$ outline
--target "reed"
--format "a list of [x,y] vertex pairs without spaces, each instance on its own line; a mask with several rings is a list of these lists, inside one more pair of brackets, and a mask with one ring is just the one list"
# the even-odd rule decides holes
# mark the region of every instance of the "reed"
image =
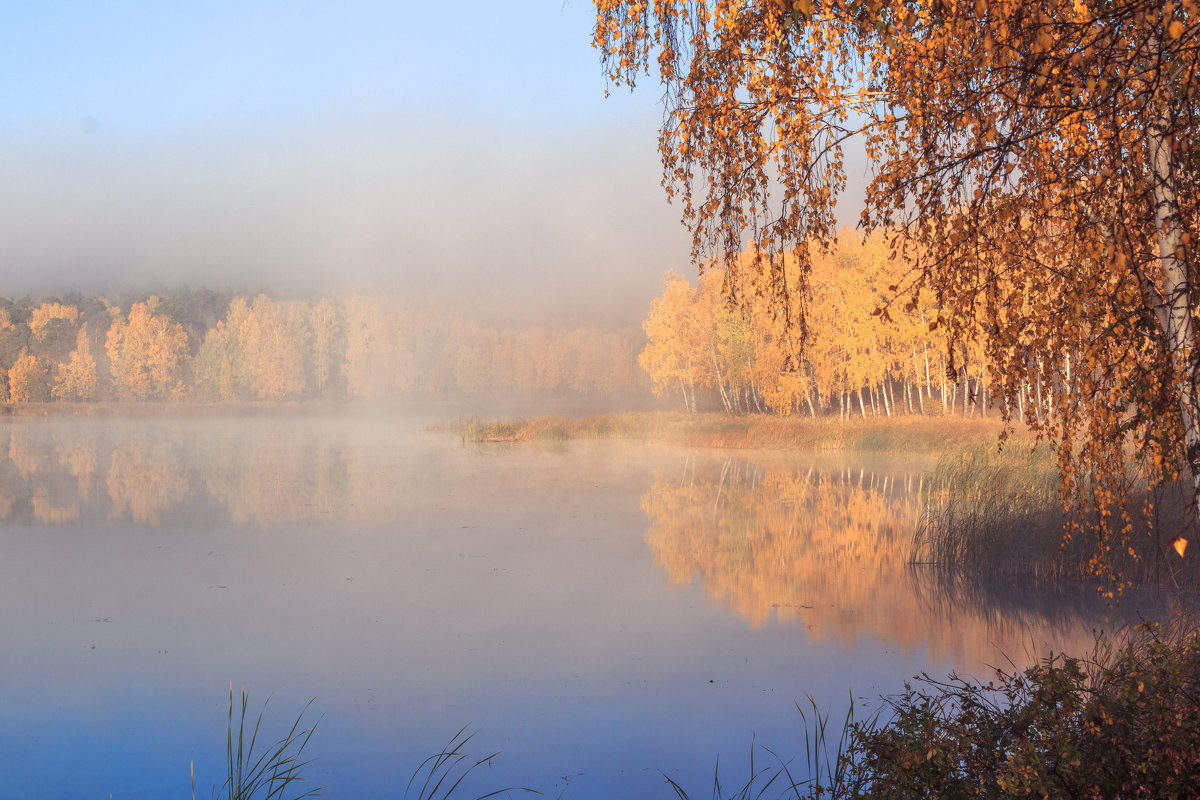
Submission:
[[[475,736],[464,727],[457,732],[442,750],[424,760],[413,773],[405,790],[405,798],[409,797],[414,787],[418,789],[415,800],[447,800],[453,796],[467,778],[478,768],[488,764],[498,756],[499,752],[477,759],[466,753],[464,749]],[[515,792],[541,794],[535,790],[518,787],[505,787],[476,796],[476,800],[483,800],[503,794]]]
[[[233,689],[230,683],[226,751],[226,779],[219,789],[214,786],[212,796],[233,800],[299,800],[320,795],[326,787],[304,788],[307,779],[301,774],[312,761],[303,756],[318,723],[302,728],[303,721],[313,702],[309,701],[300,712],[287,734],[268,747],[259,748],[259,737],[269,698],[254,719],[249,716],[249,698],[244,686],[241,692],[240,706],[236,705]],[[489,765],[499,752],[475,760],[464,750],[474,737],[465,726],[455,734],[444,748],[424,760],[413,773],[405,790],[405,798],[412,796],[417,800],[449,800],[464,787],[464,781],[480,766]],[[541,794],[531,788],[505,787],[476,796],[475,800],[482,800],[513,792]],[[195,762],[190,765],[192,800],[195,800]]]
[[[862,721],[855,720],[855,702],[852,694],[847,713],[836,741],[830,737],[830,711],[822,712],[811,694],[807,698],[808,710],[800,703],[795,704],[804,725],[803,757],[806,777],[798,778],[793,769],[794,759],[785,759],[769,748],[751,743],[747,778],[728,795],[722,783],[719,758],[715,765],[711,790],[713,800],[760,800],[765,797],[810,800],[859,797],[866,786],[854,754],[855,738],[869,736],[880,727],[877,713]],[[692,800],[685,787],[663,774],[678,800]],[[762,766],[755,753],[760,749],[769,756],[769,766]]]
[[574,418],[545,416],[528,419],[503,421],[465,420],[446,426],[457,431],[464,443],[508,443],[581,439],[616,439],[701,447],[752,449],[938,453],[956,451],[970,444],[994,445],[1004,427],[997,418],[966,420],[955,417],[905,417],[839,420],[834,418],[783,417],[771,415],[732,416],[718,413],[686,414],[674,412],[624,412]]
[[[225,781],[219,791],[214,786],[213,797],[221,796],[229,800],[296,800],[319,795],[324,787],[304,789],[306,780],[301,773],[310,762],[303,754],[316,728],[316,723],[302,729],[302,722],[313,701],[306,704],[286,735],[264,749],[257,749],[259,735],[269,697],[252,724],[248,714],[249,698],[244,686],[241,692],[240,711],[235,720],[234,691],[230,683],[229,694],[226,758],[227,773]],[[191,764],[192,796],[195,800],[195,771]]]
[[995,447],[975,446],[941,458],[926,485],[922,499],[925,508],[912,540],[910,555],[911,563],[960,568],[992,575],[1028,575],[1049,579],[1082,575],[1089,555],[1082,541],[1063,543],[1065,516],[1058,496],[1058,475],[1051,455],[1044,449],[1009,448],[999,452]]
[[[942,457],[926,484],[922,498],[924,508],[910,546],[910,563],[958,570],[990,578],[1026,578],[1055,581],[1093,577],[1093,557],[1100,542],[1098,535],[1064,535],[1073,512],[1065,510],[1059,494],[1059,477],[1053,454],[1046,448],[1010,447],[1004,450],[978,445]],[[1113,549],[1106,557],[1107,567],[1127,585],[1195,586],[1197,576],[1168,559],[1170,532],[1184,529],[1189,523],[1189,496],[1177,486],[1153,488],[1135,485],[1127,502],[1133,524],[1128,545]],[[1151,517],[1142,510],[1148,507],[1155,511]]]

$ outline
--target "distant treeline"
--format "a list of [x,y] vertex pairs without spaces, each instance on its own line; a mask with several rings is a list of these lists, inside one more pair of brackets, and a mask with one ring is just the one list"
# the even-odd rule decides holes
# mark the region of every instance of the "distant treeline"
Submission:
[[635,361],[645,337],[637,329],[603,330],[595,327],[496,329],[410,299],[359,295],[308,301],[236,296],[205,290],[185,290],[118,304],[102,296],[73,295],[40,301],[0,299],[0,399],[7,402],[192,400],[207,401],[477,397],[503,393],[565,394],[592,398],[645,393],[648,382]]

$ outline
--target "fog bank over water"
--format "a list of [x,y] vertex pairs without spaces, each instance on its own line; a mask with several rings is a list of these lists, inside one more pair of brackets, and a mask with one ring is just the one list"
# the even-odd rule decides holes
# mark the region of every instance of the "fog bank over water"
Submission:
[[0,179],[10,190],[0,195],[0,250],[9,266],[0,293],[11,296],[132,290],[186,284],[249,291],[262,289],[309,295],[369,291],[433,294],[453,303],[495,305],[539,318],[618,315],[639,319],[667,269],[687,270],[687,241],[675,209],[666,204],[658,180],[652,126],[636,120],[618,140],[605,131],[517,131],[489,125],[481,129],[448,116],[437,119],[339,120],[283,127],[237,126],[158,139],[78,131],[55,139],[9,137],[4,148],[21,154],[0,164]]

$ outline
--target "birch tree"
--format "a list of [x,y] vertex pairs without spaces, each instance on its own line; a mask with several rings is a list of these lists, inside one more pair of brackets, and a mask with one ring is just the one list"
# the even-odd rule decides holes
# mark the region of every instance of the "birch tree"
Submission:
[[115,316],[106,336],[106,348],[116,389],[121,400],[173,400],[183,398],[187,392],[183,379],[183,369],[187,352],[187,336],[181,325],[164,314],[157,314],[158,298],[153,296],[146,302],[134,303],[127,317],[120,315]]
[[[1187,0],[905,0],[598,0],[594,39],[612,84],[629,87],[653,69],[666,87],[666,114],[659,141],[669,195],[680,202],[698,261],[714,254],[730,270],[729,291],[736,295],[738,255],[752,239],[760,256],[748,267],[768,279],[779,314],[805,338],[804,296],[811,260],[800,247],[791,279],[781,251],[834,238],[835,200],[846,184],[846,146],[859,140],[872,163],[862,226],[903,232],[915,269],[890,290],[900,303],[931,289],[939,309],[930,326],[946,331],[951,369],[957,342],[978,336],[994,364],[988,383],[1014,408],[1044,370],[1072,354],[1071,382],[1053,380],[1063,396],[1029,423],[1058,443],[1063,499],[1099,538],[1100,560],[1132,530],[1128,498],[1135,477],[1166,484],[1185,474],[1193,488],[1200,487],[1200,412],[1194,242],[1197,232],[1197,121],[1200,115],[1200,2]],[[1181,555],[1188,542],[1182,534],[1173,543]]]

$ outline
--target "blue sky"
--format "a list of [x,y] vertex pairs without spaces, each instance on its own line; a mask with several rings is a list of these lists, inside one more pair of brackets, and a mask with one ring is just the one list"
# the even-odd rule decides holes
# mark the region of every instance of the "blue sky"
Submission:
[[0,295],[49,294],[74,289],[109,292],[180,284],[327,292],[355,289],[434,290],[482,296],[534,307],[554,304],[591,313],[633,303],[640,314],[668,268],[687,271],[687,236],[663,196],[654,146],[661,111],[656,87],[604,98],[605,83],[590,38],[594,7],[578,0],[539,0],[527,3],[42,2],[8,8],[0,39],[0,161]]
[[23,4],[6,12],[0,66],[11,79],[4,90],[4,123],[26,130],[68,124],[84,116],[98,116],[111,130],[134,133],[168,133],[185,128],[324,114],[337,109],[388,113],[420,108],[519,120],[609,116],[600,100],[604,84],[588,42],[593,12],[589,2],[549,0],[522,4],[349,2],[337,4],[305,2],[114,3],[100,2]]

